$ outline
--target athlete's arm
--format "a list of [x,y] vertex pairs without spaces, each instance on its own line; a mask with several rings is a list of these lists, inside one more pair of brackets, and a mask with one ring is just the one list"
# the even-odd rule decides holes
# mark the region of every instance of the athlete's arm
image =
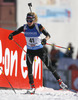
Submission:
[[10,34],[14,35],[13,36],[18,34],[22,32],[23,32],[24,28],[24,26],[22,26]]
[[45,38],[47,41],[50,37],[50,35],[40,23],[39,30],[46,36]]
[[24,28],[24,26],[22,26],[15,31],[8,35],[10,36],[8,37],[10,41],[11,40],[13,39],[13,35],[14,36],[22,32],[23,32]]

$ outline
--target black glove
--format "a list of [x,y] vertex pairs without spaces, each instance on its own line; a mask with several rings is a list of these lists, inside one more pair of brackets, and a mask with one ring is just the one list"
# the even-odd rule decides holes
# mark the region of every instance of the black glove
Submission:
[[42,39],[41,44],[44,45],[46,44],[46,39],[44,39],[46,38]]
[[10,34],[8,38],[10,39],[8,40],[12,40],[13,38],[13,34]]

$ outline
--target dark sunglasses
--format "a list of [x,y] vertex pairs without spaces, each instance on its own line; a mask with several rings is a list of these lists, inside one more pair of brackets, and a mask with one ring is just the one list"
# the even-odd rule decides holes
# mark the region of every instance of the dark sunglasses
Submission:
[[32,20],[28,20],[26,21],[32,23],[34,21]]

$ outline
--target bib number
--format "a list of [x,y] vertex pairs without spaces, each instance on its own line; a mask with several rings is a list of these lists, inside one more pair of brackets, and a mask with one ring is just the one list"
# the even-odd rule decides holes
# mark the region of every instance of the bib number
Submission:
[[34,43],[34,38],[30,38],[29,42],[30,41],[32,43]]

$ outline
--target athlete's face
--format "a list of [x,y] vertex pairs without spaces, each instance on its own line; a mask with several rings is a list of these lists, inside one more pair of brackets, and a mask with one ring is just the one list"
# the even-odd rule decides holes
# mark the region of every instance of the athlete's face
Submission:
[[27,22],[28,26],[32,26],[34,24],[32,20],[27,20]]

